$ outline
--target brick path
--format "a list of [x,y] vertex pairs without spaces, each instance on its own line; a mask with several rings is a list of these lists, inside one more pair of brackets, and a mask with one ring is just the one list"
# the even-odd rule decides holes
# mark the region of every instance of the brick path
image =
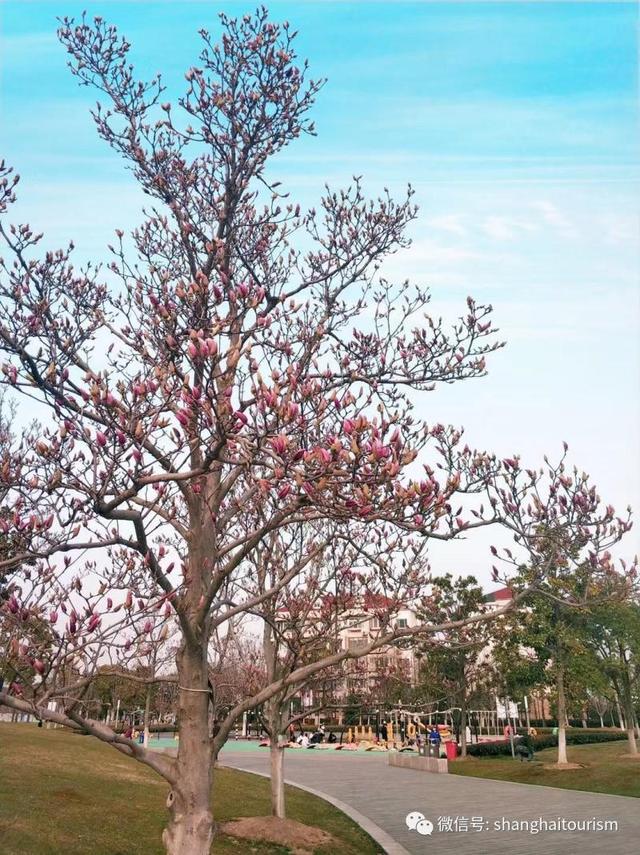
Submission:
[[[629,798],[449,775],[439,775],[388,766],[386,755],[302,752],[288,752],[285,763],[285,776],[288,783],[305,786],[339,800],[373,822],[397,844],[386,843],[390,855],[437,853],[456,855],[557,855],[562,852],[571,855],[628,855],[640,851],[640,800]],[[493,823],[503,817],[510,820],[564,818],[568,820],[604,819],[618,821],[618,831],[598,832],[543,832],[539,833],[495,831]],[[222,764],[254,772],[268,772],[268,753],[266,749],[238,752],[228,743],[220,758]],[[437,818],[451,816],[482,817],[490,830],[446,832],[437,830]],[[404,820],[409,811],[419,811],[436,826],[430,838],[407,830]]]

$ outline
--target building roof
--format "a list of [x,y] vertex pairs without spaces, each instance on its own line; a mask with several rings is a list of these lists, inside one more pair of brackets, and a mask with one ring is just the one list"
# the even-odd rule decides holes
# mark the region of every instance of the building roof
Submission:
[[485,602],[491,603],[500,602],[506,602],[513,599],[513,591],[508,587],[504,587],[485,595]]

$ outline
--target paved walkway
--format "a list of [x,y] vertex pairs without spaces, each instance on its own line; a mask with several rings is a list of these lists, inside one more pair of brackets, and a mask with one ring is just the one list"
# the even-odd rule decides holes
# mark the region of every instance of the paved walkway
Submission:
[[[628,855],[640,851],[640,800],[636,799],[448,775],[439,775],[388,766],[386,755],[374,754],[359,755],[334,752],[287,752],[285,763],[286,782],[314,789],[346,804],[381,828],[397,845],[387,844],[389,855],[436,853],[462,855],[559,855]],[[502,830],[504,820],[509,820],[612,820],[618,823],[618,831],[540,832]],[[268,750],[234,751],[233,743],[228,743],[219,758],[222,764],[253,772],[268,773]],[[435,826],[432,836],[422,836],[406,827],[405,818],[410,811],[420,811]],[[439,831],[438,818],[466,818],[469,830]],[[483,827],[481,831],[473,831],[472,818]]]

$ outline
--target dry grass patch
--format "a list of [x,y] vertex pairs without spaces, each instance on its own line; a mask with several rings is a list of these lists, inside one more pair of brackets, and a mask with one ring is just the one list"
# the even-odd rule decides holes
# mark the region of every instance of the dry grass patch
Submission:
[[325,849],[336,852],[341,851],[340,842],[331,835],[321,829],[309,826],[291,819],[281,819],[271,816],[250,817],[223,823],[221,827],[222,832],[233,837],[248,840],[273,843],[287,848],[294,855],[311,855],[319,849]]

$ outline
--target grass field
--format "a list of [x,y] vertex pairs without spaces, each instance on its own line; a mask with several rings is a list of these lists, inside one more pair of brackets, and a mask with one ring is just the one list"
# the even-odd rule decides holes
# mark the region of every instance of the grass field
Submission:
[[552,748],[539,752],[531,763],[514,760],[510,757],[480,758],[467,758],[449,764],[449,773],[523,783],[636,797],[640,797],[640,761],[621,757],[628,750],[626,741],[608,743],[568,746],[568,758],[570,762],[582,764],[585,768],[574,770],[560,771],[545,769],[543,765],[556,762],[557,749]]
[[[147,768],[118,754],[115,750],[93,739],[58,730],[0,723],[0,855],[143,855],[160,855],[163,851],[160,840],[167,814],[164,806],[168,789],[167,784]],[[324,829],[340,841],[340,852],[346,855],[372,855],[380,850],[363,831],[343,814],[322,800],[294,788],[288,788],[287,805],[290,818]],[[215,774],[214,814],[217,821],[270,814],[269,781],[243,772],[220,768]],[[218,835],[211,850],[215,853],[282,855],[290,850],[265,844],[251,844]],[[317,855],[330,855],[329,851],[318,850]]]

